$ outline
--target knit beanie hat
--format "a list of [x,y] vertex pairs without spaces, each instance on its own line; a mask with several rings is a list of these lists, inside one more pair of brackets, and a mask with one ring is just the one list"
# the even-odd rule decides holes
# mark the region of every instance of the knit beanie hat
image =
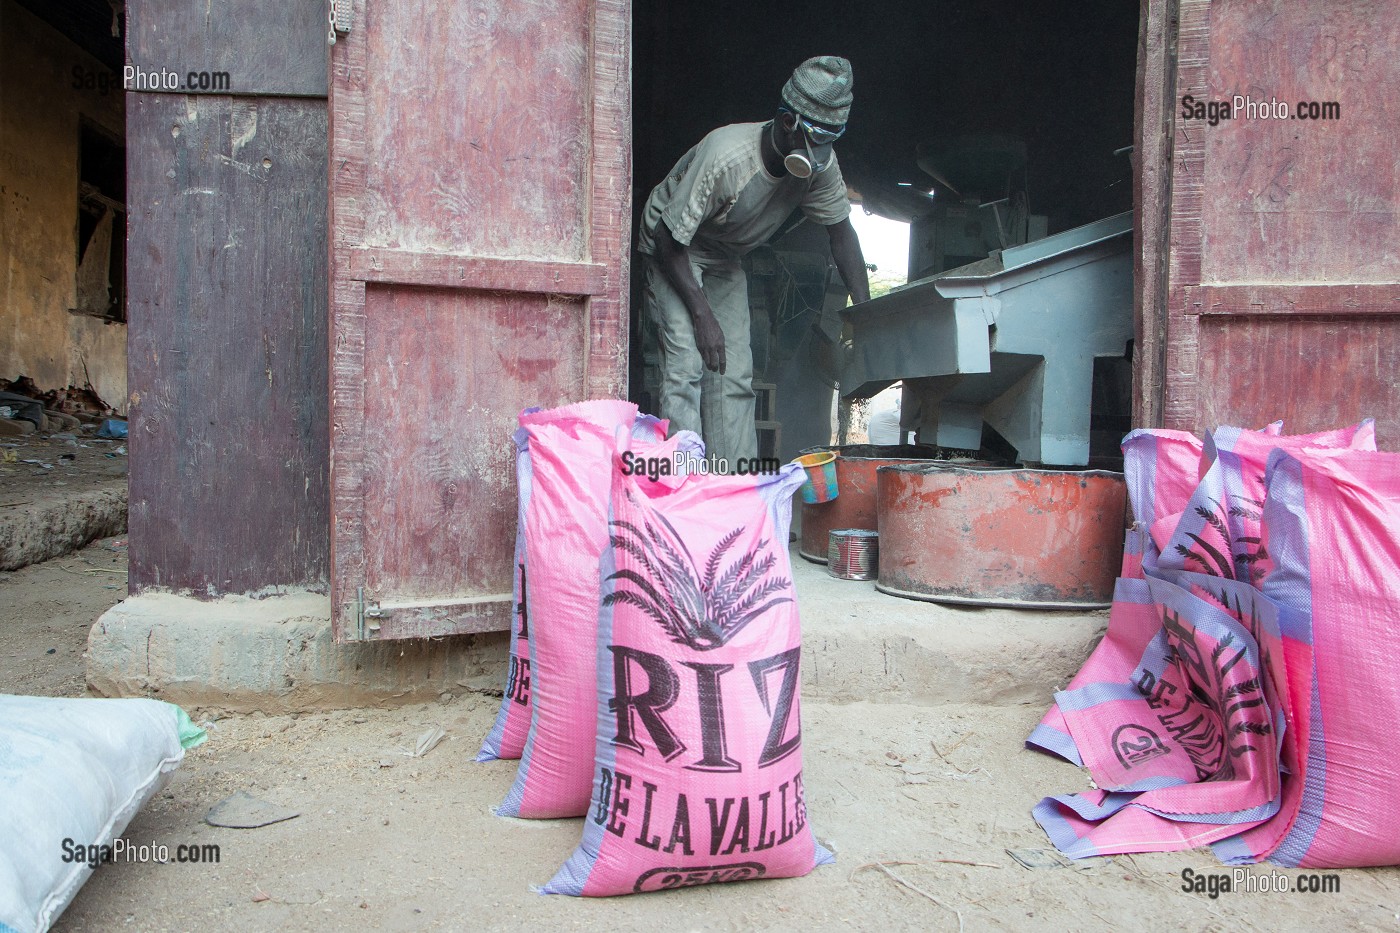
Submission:
[[795,70],[782,91],[783,102],[800,115],[821,123],[844,126],[847,121],[852,100],[853,74],[848,59],[835,56],[821,56],[808,59]]

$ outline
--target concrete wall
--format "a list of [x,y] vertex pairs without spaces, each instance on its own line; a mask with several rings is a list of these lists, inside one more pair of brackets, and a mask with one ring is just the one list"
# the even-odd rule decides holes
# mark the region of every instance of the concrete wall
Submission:
[[[121,138],[124,126],[124,102],[119,77],[12,0],[0,0],[0,378],[28,375],[42,390],[84,384],[88,379],[107,404],[126,410],[126,327],[67,310],[76,306],[79,119],[84,117]],[[76,73],[106,82],[107,90],[74,86]]]

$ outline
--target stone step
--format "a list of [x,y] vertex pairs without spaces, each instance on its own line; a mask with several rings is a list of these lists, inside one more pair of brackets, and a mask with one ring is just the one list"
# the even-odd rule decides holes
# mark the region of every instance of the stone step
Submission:
[[[118,604],[95,624],[88,640],[88,682],[93,691],[106,695],[156,695],[175,702],[237,710],[288,711],[431,700],[444,693],[500,691],[504,682],[508,644],[505,635],[465,636],[427,641],[336,645],[332,636],[326,596],[301,592],[254,599],[244,596],[208,601],[161,593],[146,593]],[[1107,613],[954,608],[881,594],[872,583],[840,580],[799,557],[793,547],[794,575],[804,627],[803,694],[813,700],[841,703],[860,701],[922,705],[961,703],[1001,705],[1049,704],[1053,690],[1072,678],[1106,624]]]
[[794,543],[791,553],[804,631],[803,696],[831,702],[863,701],[925,705],[964,703],[1000,705],[1044,703],[1077,672],[1106,627],[1108,611],[1054,611],[953,606],[902,598],[879,592],[873,582],[842,580],[829,575],[825,568],[799,557]]
[[124,478],[96,482],[87,487],[61,493],[28,491],[16,494],[22,499],[0,510],[0,570],[13,570],[70,553],[99,538],[123,533],[126,529],[128,498],[127,482]]

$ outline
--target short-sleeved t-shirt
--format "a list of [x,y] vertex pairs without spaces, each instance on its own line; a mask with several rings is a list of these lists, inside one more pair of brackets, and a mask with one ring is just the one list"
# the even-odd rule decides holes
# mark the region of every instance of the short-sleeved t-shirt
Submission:
[[827,167],[807,179],[771,176],[763,162],[761,144],[769,123],[732,124],[712,131],[681,158],[666,178],[653,190],[643,209],[637,247],[643,254],[656,255],[656,226],[663,219],[677,243],[689,246],[691,258],[701,265],[732,263],[770,238],[797,207],[816,224],[831,225],[848,218],[851,208],[835,154]]

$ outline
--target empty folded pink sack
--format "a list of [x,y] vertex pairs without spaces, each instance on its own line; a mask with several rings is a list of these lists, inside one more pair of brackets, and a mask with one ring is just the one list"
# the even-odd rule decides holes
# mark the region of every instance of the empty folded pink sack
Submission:
[[[1259,547],[1258,519],[1263,497],[1263,473],[1269,450],[1282,446],[1297,448],[1312,446],[1375,448],[1374,422],[1368,419],[1355,426],[1308,435],[1282,436],[1282,422],[1274,421],[1258,431],[1231,427],[1219,427],[1203,441],[1184,431],[1136,429],[1124,439],[1125,472],[1135,524],[1126,536],[1122,577],[1116,586],[1107,635],[1068,686],[1071,691],[1095,682],[1122,682],[1134,669],[1161,624],[1155,621],[1145,583],[1132,583],[1159,566],[1258,580],[1267,567],[1267,553]],[[1058,705],[1052,705],[1028,740],[1030,746],[1054,753],[1078,765],[1083,762]]]
[[[1142,543],[1147,592],[1121,579],[1106,639],[1056,705],[1065,734],[1059,747],[1082,759],[1102,791],[1048,798],[1035,808],[1035,815],[1057,846],[1072,856],[1178,849],[1211,842],[1220,858],[1235,865],[1267,859],[1286,866],[1331,867],[1394,864],[1400,860],[1397,811],[1400,784],[1384,764],[1400,707],[1400,687],[1390,674],[1400,636],[1400,456],[1374,451],[1374,424],[1367,421],[1348,429],[1282,438],[1221,428],[1207,441],[1199,482],[1169,535]],[[1160,609],[1162,625],[1128,668],[1149,624],[1144,604]]]
[[[1198,482],[1203,443],[1188,432],[1161,430],[1135,430],[1125,437],[1122,445],[1130,504],[1136,524],[1126,534],[1123,563],[1115,589],[1107,633],[1091,657],[1066,688],[1072,691],[1099,680],[1121,677],[1133,670],[1148,644],[1161,627],[1143,579],[1143,565],[1155,566],[1157,549],[1147,531],[1163,516],[1181,514]],[[1083,764],[1059,706],[1051,705],[1026,744],[1057,755],[1076,764]]]
[[1159,627],[1126,683],[1096,682],[1057,694],[1057,702],[1085,765],[1104,794],[1085,802],[1080,794],[1048,798],[1033,813],[1057,847],[1072,857],[1187,848],[1222,840],[1273,816],[1279,809],[1280,743],[1286,717],[1280,698],[1270,692],[1269,665],[1282,677],[1280,636],[1275,608],[1248,585],[1187,573],[1174,582],[1151,578],[1146,581]]

